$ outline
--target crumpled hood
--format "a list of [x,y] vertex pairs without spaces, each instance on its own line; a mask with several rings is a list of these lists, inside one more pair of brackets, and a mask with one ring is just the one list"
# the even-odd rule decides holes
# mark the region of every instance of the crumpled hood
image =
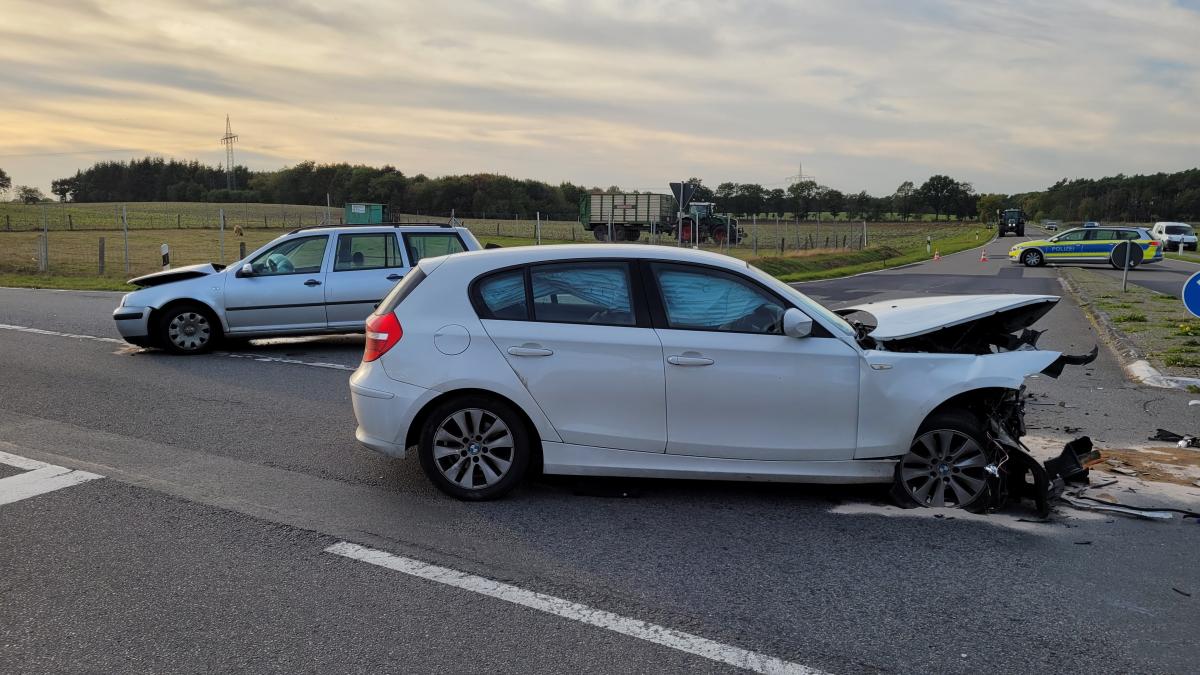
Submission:
[[212,263],[203,263],[170,269],[130,279],[127,283],[141,287],[150,287],[199,277],[214,274],[224,269],[224,265]]
[[1059,296],[1045,295],[996,294],[992,295],[967,295],[912,298],[872,302],[838,310],[838,314],[847,315],[856,312],[866,312],[876,319],[876,327],[867,333],[878,341],[904,340],[987,319],[994,329],[1010,333],[1030,326],[1050,310],[1059,300]]

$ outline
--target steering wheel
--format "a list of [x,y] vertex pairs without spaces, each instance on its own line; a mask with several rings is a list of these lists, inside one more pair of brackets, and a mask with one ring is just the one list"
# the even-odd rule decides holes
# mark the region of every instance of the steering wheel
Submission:
[[768,334],[779,333],[778,328],[784,312],[782,308],[774,304],[764,303],[747,315],[721,326],[720,330],[728,330]]

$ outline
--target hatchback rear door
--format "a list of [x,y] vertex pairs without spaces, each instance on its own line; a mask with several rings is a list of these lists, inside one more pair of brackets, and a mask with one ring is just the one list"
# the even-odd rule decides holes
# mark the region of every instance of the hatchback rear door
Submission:
[[627,261],[601,260],[538,264],[493,273],[473,283],[472,297],[486,331],[566,443],[647,452],[663,452],[666,442],[666,416],[662,348],[649,323],[636,277]]
[[326,309],[329,327],[362,331],[366,318],[408,270],[394,230],[369,232],[344,232],[338,235],[335,245],[332,266],[326,277],[325,292]]

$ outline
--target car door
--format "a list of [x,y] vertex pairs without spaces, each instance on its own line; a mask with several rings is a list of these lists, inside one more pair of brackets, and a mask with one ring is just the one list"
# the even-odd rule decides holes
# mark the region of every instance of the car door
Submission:
[[1043,252],[1046,259],[1052,262],[1078,262],[1081,258],[1085,258],[1089,255],[1083,251],[1083,242],[1089,230],[1083,229],[1076,229],[1064,233],[1053,238]]
[[1108,262],[1117,242],[1117,232],[1107,228],[1096,228],[1088,230],[1084,245],[1084,250],[1087,254],[1088,260],[1095,262]]
[[250,261],[252,275],[243,275],[240,269],[227,277],[224,292],[225,313],[231,333],[276,332],[301,332],[305,330],[324,330],[326,326],[325,299],[323,284],[327,266],[326,255],[330,237],[324,234],[289,238],[265,250]]
[[566,443],[645,452],[663,452],[666,444],[666,411],[662,349],[642,304],[635,301],[640,292],[629,262],[605,260],[539,264],[496,273],[473,284],[473,299],[486,331]]
[[339,234],[335,243],[332,266],[325,280],[326,315],[329,327],[356,330],[363,329],[366,317],[408,270],[395,231],[345,232]]
[[649,263],[650,308],[664,353],[667,405],[667,453],[752,460],[842,460],[852,458],[857,444],[858,394],[861,354],[814,323],[815,334],[802,339],[782,335],[781,317],[790,304],[745,275],[703,266],[658,262]]
[[441,256],[465,251],[467,248],[458,233],[450,228],[443,232],[405,232],[403,236],[410,266],[415,265],[423,258]]

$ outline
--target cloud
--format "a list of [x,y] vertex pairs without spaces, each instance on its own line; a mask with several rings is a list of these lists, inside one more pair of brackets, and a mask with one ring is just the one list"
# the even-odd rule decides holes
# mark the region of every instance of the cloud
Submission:
[[409,3],[361,0],[333,3],[296,0],[115,0],[48,5],[28,0],[0,0],[0,13],[12,19],[0,32],[0,94],[13,103],[0,108],[0,160],[16,182],[46,185],[90,160],[66,155],[33,159],[38,153],[139,146],[147,153],[220,161],[224,114],[231,114],[246,164],[269,169],[307,159],[394,164],[406,172],[434,174],[491,171],[518,176],[660,190],[679,175],[779,185],[800,161],[823,182],[847,191],[890,193],[901,182],[945,171],[988,191],[1023,191],[1043,187],[1062,177],[1177,170],[1194,166],[1199,133],[1194,122],[1200,99],[1200,15],[1194,2],[1156,0],[1134,6],[1118,0],[1015,1],[983,4],[960,0],[775,2],[770,0],[572,1]]

